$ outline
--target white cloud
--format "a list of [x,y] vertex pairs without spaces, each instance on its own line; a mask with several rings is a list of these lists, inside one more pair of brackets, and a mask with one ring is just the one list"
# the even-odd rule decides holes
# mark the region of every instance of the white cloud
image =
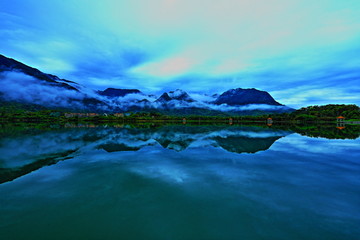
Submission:
[[296,107],[302,107],[307,105],[310,103],[313,105],[320,105],[332,103],[335,104],[354,104],[360,101],[359,95],[347,92],[347,89],[339,84],[339,87],[332,87],[321,89],[321,86],[303,86],[291,88],[287,88],[283,90],[275,91],[271,92],[272,96],[280,102],[286,105]]

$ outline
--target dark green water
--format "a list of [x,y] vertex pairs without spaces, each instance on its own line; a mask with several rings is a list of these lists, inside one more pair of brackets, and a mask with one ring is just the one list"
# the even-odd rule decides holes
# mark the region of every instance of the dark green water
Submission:
[[97,128],[67,128],[48,130],[27,129],[22,131],[7,129],[3,131],[0,140],[0,240],[83,239],[287,239],[360,239],[360,139],[337,139],[311,138],[287,131],[252,127],[236,127],[166,126],[168,127],[146,129],[101,127]]

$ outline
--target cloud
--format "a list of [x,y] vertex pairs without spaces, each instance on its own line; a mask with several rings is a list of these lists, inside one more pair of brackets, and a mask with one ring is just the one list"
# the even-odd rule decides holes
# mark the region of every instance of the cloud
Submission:
[[153,63],[146,64],[145,66],[141,66],[135,69],[130,70],[135,74],[138,72],[143,73],[141,74],[151,75],[159,77],[174,77],[185,73],[189,71],[194,66],[194,62],[187,58],[181,57],[176,57],[174,58],[166,59],[162,61]]
[[201,102],[212,102],[216,100],[216,96],[218,95],[212,95],[200,93],[191,93],[191,97],[195,100]]
[[[273,92],[299,87],[304,88],[310,85],[319,90],[334,87],[333,83],[341,78],[334,73],[344,76],[359,70],[360,59],[357,53],[359,49],[358,40],[360,36],[360,21],[358,17],[360,4],[357,0],[341,1],[320,0],[315,2],[308,0],[270,0],[265,2],[260,0],[226,0],[218,2],[207,1],[173,0],[169,1],[157,0],[91,1],[79,0],[75,3],[69,0],[42,2],[20,0],[15,4],[9,0],[3,0],[0,4],[0,52],[49,73],[56,74],[95,89],[107,87],[134,88],[161,91],[179,88],[189,91],[200,91],[208,93],[219,93],[231,88],[242,87],[253,87]],[[357,77],[352,80],[346,77],[344,92],[358,94],[351,90]],[[306,98],[302,104],[311,104],[311,99]],[[321,101],[327,102],[325,93]],[[360,104],[360,99],[355,99],[356,103]]]
[[29,103],[37,104],[45,106],[58,107],[67,107],[71,106],[76,107],[80,107],[82,106],[80,102],[85,96],[73,90],[69,90],[64,88],[59,87],[50,83],[44,82],[19,72],[2,72],[0,75],[0,82],[1,86],[0,93],[4,95],[2,96],[5,100],[16,101],[21,101]]
[[321,85],[316,86],[303,86],[290,88],[286,88],[282,90],[276,91],[271,92],[272,95],[283,104],[296,107],[301,107],[309,105],[323,105],[331,103],[334,104],[358,104],[360,99],[357,93],[360,92],[360,87],[354,86],[351,90],[341,84],[339,81],[339,86],[328,87],[324,89],[321,88]]

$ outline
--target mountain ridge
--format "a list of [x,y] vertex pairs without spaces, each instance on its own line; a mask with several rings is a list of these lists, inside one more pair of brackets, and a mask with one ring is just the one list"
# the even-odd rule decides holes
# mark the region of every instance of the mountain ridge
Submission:
[[62,87],[70,90],[79,91],[78,89],[73,86],[69,85],[72,84],[78,84],[74,82],[69,80],[64,79],[60,79],[60,78],[54,75],[45,73],[37,69],[24,64],[14,59],[10,58],[7,57],[1,54],[0,55],[0,73],[5,72],[11,72],[15,70],[17,72],[21,72],[34,78],[42,80],[46,82],[54,84],[58,84],[59,87]]
[[274,99],[268,92],[260,90],[253,88],[245,89],[241,88],[237,88],[235,89],[231,89],[221,94],[214,102],[215,104],[219,105],[224,103],[230,106],[244,105],[256,103],[257,104],[263,104],[279,106],[283,106],[285,105],[281,104],[274,100]]
[[192,97],[186,92],[180,89],[163,93],[157,98],[153,95],[147,95],[138,89],[116,88],[107,88],[102,91],[96,91],[91,89],[87,89],[78,83],[60,78],[54,75],[44,73],[37,69],[26,65],[16,60],[0,55],[0,81],[8,87],[0,89],[0,96],[3,102],[10,101],[33,103],[47,107],[54,107],[58,106],[71,109],[85,111],[121,112],[132,111],[157,111],[169,114],[185,114],[189,115],[196,114],[200,115],[225,113],[254,114],[270,112],[284,112],[294,110],[277,102],[268,92],[255,89],[256,88],[248,89],[237,88],[226,91],[219,95],[214,93],[211,97],[213,101],[203,101]]
[[135,93],[136,94],[141,93],[141,91],[137,89],[122,89],[112,88],[108,88],[103,91],[98,91],[99,94],[103,96],[114,97],[121,97],[126,96],[126,95]]

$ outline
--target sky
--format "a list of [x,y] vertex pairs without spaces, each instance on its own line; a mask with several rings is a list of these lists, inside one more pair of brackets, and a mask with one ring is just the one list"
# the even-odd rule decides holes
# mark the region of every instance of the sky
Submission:
[[90,88],[101,90],[111,87],[120,88],[136,88],[146,93],[159,93],[180,88],[190,93],[204,93],[209,94],[220,93],[233,88],[255,88],[269,92],[277,101],[291,107],[336,103],[355,104],[360,105],[360,0],[354,0],[190,0],[54,0],[50,1],[28,0],[0,0],[0,53],[46,72],[81,84]]

